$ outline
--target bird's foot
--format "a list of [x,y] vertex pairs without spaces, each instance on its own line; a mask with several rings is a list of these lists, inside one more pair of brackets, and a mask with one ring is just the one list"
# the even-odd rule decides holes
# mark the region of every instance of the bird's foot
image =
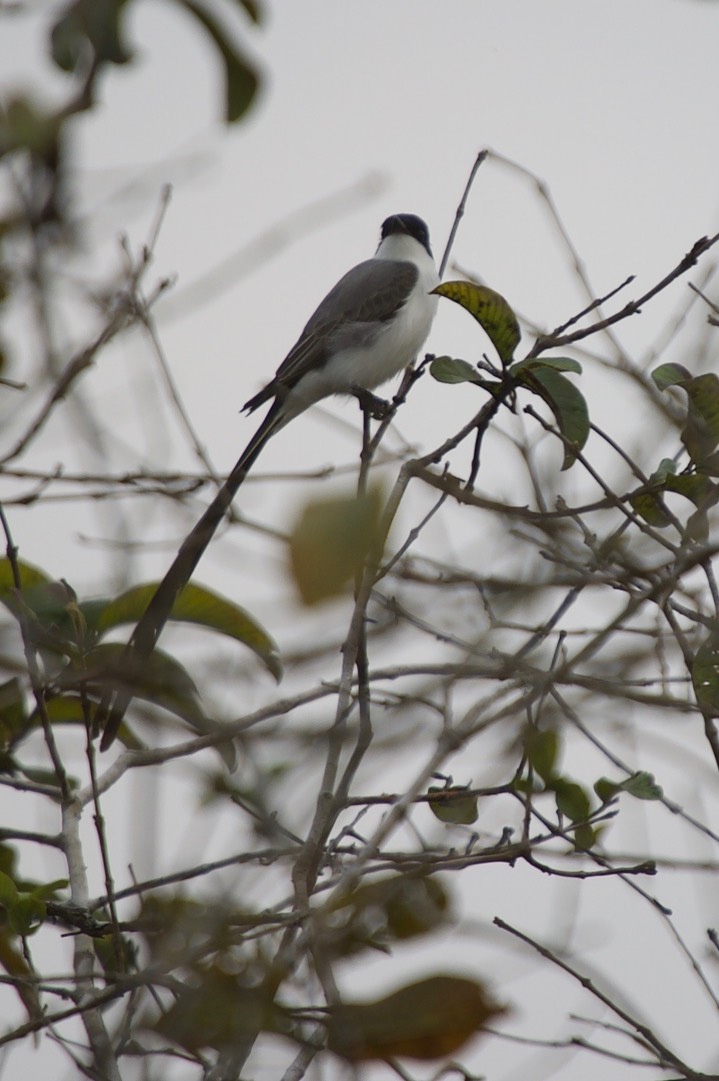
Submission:
[[363,411],[367,413],[375,420],[381,420],[386,418],[392,411],[392,404],[389,402],[375,395],[365,388],[355,385],[352,389],[352,393],[358,400]]

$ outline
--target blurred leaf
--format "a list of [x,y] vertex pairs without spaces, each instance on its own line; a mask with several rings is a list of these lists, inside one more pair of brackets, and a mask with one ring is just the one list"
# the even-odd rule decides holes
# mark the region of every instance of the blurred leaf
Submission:
[[22,894],[8,912],[9,926],[13,932],[22,937],[27,937],[35,932],[42,924],[45,918],[46,908],[42,900],[30,894]]
[[439,975],[409,985],[384,998],[367,1002],[344,1002],[330,1008],[327,1022],[328,1048],[351,1063],[405,1056],[421,1060],[431,1060],[451,1056],[473,1036],[506,1010],[493,1002],[484,986],[478,982],[453,976]]
[[490,339],[503,363],[508,364],[521,337],[518,321],[511,307],[502,295],[487,287],[464,281],[444,282],[434,289],[434,293],[451,300],[463,307],[474,316]]
[[155,649],[148,659],[140,659],[127,651],[126,646],[120,643],[104,643],[95,647],[87,654],[86,661],[87,669],[83,672],[66,670],[58,685],[70,689],[83,685],[101,691],[108,685],[130,689],[133,696],[147,701],[166,709],[196,727],[204,728],[204,714],[200,706],[197,688],[186,669],[172,657],[160,650]]
[[[226,956],[237,943],[237,928],[258,925],[257,916],[223,901],[199,901],[180,893],[155,894],[144,898],[137,925],[143,937],[143,946],[152,961],[167,971],[180,967],[186,969],[189,957]],[[202,963],[199,978],[203,978]]]
[[126,64],[133,56],[122,38],[120,16],[127,0],[73,0],[63,11],[53,26],[50,37],[52,59],[58,67],[67,72],[72,72],[92,59],[100,63]]
[[654,370],[651,375],[661,391],[673,386],[680,386],[686,391],[688,399],[687,419],[681,437],[682,441],[692,461],[700,466],[708,459],[719,443],[719,378],[713,373],[708,373],[695,377],[680,364],[665,364]]
[[680,386],[692,379],[691,373],[681,365],[673,363],[668,363],[660,366],[652,371],[651,376],[659,390],[662,391],[672,386],[678,385]]
[[469,825],[475,822],[478,816],[477,797],[466,794],[466,789],[460,787],[456,788],[446,787],[428,787],[428,805],[433,814],[443,823]]
[[672,518],[660,494],[665,489],[668,478],[676,471],[676,463],[671,459],[664,458],[660,463],[658,467],[649,478],[648,483],[631,495],[629,502],[634,510],[651,525],[660,528],[664,528],[671,524]]
[[[122,643],[102,643],[90,650],[85,657],[85,669],[81,671],[67,669],[56,678],[57,686],[71,690],[80,687],[90,688],[98,698],[107,687],[129,689],[133,698],[140,698],[167,710],[184,721],[201,734],[222,733],[222,726],[207,717],[202,707],[196,685],[185,668],[170,655],[156,648],[147,658],[138,657]],[[235,743],[229,738],[216,745],[215,749],[229,770],[236,765]],[[127,730],[121,725],[121,740],[129,746]]]
[[[223,634],[247,646],[263,663],[276,680],[281,679],[282,669],[277,644],[246,610],[203,586],[191,582],[184,587],[173,607],[170,617],[171,621],[195,624]],[[90,627],[100,637],[115,627],[127,623],[136,623],[144,613],[159,583],[153,582],[137,586],[109,601],[79,605]]]
[[0,871],[0,905],[9,910],[16,902],[18,898],[18,890],[16,885],[12,878],[4,872]]
[[42,901],[55,900],[59,891],[67,888],[69,884],[67,879],[59,879],[44,883],[39,884],[30,892],[33,897]]
[[534,770],[545,783],[555,776],[557,760],[561,745],[559,735],[555,729],[542,730],[533,725],[528,725],[524,731],[524,745],[528,761]]
[[293,576],[303,602],[308,606],[335,596],[342,592],[362,566],[369,553],[377,543],[381,498],[379,488],[373,488],[363,496],[335,497],[311,502],[306,505],[290,536],[290,563]]
[[[235,122],[243,116],[252,103],[258,89],[259,81],[255,68],[241,52],[236,43],[231,42],[229,36],[218,21],[205,9],[191,0],[176,0],[180,5],[188,10],[200,23],[211,37],[223,61],[225,76],[225,120],[229,123]],[[253,4],[247,11],[252,11]]]
[[575,849],[581,851],[587,851],[592,848],[597,839],[597,832],[590,824],[582,823],[573,831],[572,838]]
[[[21,588],[24,594],[39,586],[49,585],[53,582],[44,572],[30,564],[17,560],[21,581]],[[0,560],[0,602],[10,606],[9,597],[15,589],[15,585],[10,560],[3,556]]]
[[[57,789],[59,795],[62,786],[57,774],[53,769],[45,769],[37,767],[30,767],[24,766],[20,768],[21,774],[29,781],[36,784]],[[78,784],[77,780],[68,776],[66,779],[70,789],[77,788]]]
[[688,418],[681,437],[692,460],[699,464],[714,450],[719,442],[719,378],[711,372],[697,377],[684,384],[689,400]]
[[653,774],[643,771],[639,771],[619,782],[615,782],[605,777],[600,778],[593,786],[595,792],[604,805],[616,796],[624,792],[638,799],[653,801],[661,799],[663,795],[663,789],[656,783]]
[[394,941],[402,941],[428,933],[446,923],[450,904],[449,898],[438,879],[427,875],[401,873],[363,884],[353,891],[331,910],[320,928],[315,931],[319,947],[331,957],[348,957],[368,948],[385,949]]
[[106,977],[111,981],[137,967],[137,948],[135,942],[127,936],[120,936],[119,940],[114,934],[110,933],[100,937],[93,936],[92,945]]
[[33,979],[33,974],[26,960],[16,945],[16,938],[6,931],[0,930],[0,965],[16,982],[14,988],[25,1008],[31,1021],[41,1017],[41,1007]]
[[0,750],[5,751],[14,748],[26,733],[29,727],[29,721],[26,708],[24,692],[19,678],[15,677],[0,686]]
[[235,0],[246,12],[249,18],[256,24],[261,23],[264,16],[264,13],[261,4],[255,0]]
[[[567,378],[538,361],[522,365],[516,376],[517,380],[542,398],[553,412],[558,426],[564,437],[579,450],[583,449],[589,434],[589,416],[586,402],[583,395]],[[568,446],[565,451],[562,469],[566,470],[574,463],[576,454]]]
[[692,682],[697,702],[702,711],[709,716],[715,717],[719,716],[719,631],[714,630],[704,641],[695,655],[691,670]]
[[699,513],[688,520],[685,535],[693,539],[698,539],[694,534],[706,524],[706,510],[719,501],[719,487],[704,473],[686,473],[676,474],[676,463],[671,459],[663,459],[658,468],[651,476],[648,483],[631,496],[630,501],[635,510],[649,523],[662,528],[672,523],[672,518],[660,494],[662,492],[672,492],[683,496],[695,504]]
[[[43,161],[52,157],[58,153],[59,123],[56,115],[46,112],[28,97],[18,95],[11,96],[0,110],[0,157],[19,149],[26,149]],[[6,299],[9,292],[11,280],[3,269],[2,292],[2,301]]]
[[478,384],[483,382],[477,370],[466,361],[445,356],[435,357],[430,366],[430,373],[437,381],[449,384],[467,382]]
[[707,513],[703,508],[699,508],[690,515],[685,524],[682,534],[682,539],[686,542],[707,543],[709,536],[709,521]]
[[260,1031],[276,1031],[288,1027],[282,1022],[280,1010],[273,1002],[270,994],[262,986],[244,987],[236,977],[214,968],[201,974],[197,985],[188,987],[179,994],[172,1006],[157,1022],[154,1028],[162,1036],[172,1040],[190,1052],[195,1052],[203,1048],[212,1047],[218,1050],[236,1048],[239,1042],[254,1038]]
[[683,496],[689,500],[697,507],[707,508],[717,502],[719,498],[719,487],[711,481],[709,477],[703,474],[689,474],[683,473],[679,475],[668,475],[665,480],[665,489],[674,492]]
[[654,776],[650,773],[643,771],[638,771],[632,775],[622,783],[622,789],[637,799],[654,801],[659,800],[663,797],[663,790],[655,781]]
[[560,814],[568,818],[573,822],[584,822],[589,816],[591,812],[589,799],[583,788],[578,784],[563,778],[555,778],[552,783],[552,789],[555,794],[557,808]]
[[14,585],[11,567],[7,559],[1,559],[0,564],[0,600],[17,619],[30,615],[28,628],[34,644],[47,655],[44,659],[75,656],[78,650],[79,630],[77,619],[79,615],[73,592],[66,582],[48,579],[42,572],[27,564],[18,563],[22,584],[19,597]]
[[622,788],[621,783],[614,782],[605,777],[601,777],[593,784],[593,789],[603,805],[607,804],[621,792]]
[[9,876],[15,880],[16,876],[17,852],[15,848],[5,843],[0,842],[0,872]]
[[667,528],[672,522],[672,518],[668,509],[662,498],[654,492],[649,491],[645,488],[634,493],[629,497],[630,504],[636,513],[640,515],[647,523],[657,528]]

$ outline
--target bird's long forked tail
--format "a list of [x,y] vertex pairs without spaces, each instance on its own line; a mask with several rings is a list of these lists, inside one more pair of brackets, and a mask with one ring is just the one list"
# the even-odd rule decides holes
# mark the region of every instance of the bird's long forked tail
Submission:
[[[213,500],[182,544],[173,562],[160,583],[135,628],[125,650],[129,675],[135,665],[150,656],[180,594],[191,578],[198,563],[231,505],[234,497],[255,461],[270,438],[283,424],[280,401],[276,400]],[[106,750],[114,741],[125,713],[133,697],[132,679],[122,683],[116,680],[116,685],[103,693],[95,715],[94,731],[102,730],[101,750]]]

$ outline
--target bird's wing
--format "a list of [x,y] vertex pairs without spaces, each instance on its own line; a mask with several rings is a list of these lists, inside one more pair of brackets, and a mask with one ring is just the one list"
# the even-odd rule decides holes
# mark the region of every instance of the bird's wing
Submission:
[[245,409],[252,411],[277,394],[294,387],[307,372],[323,366],[338,344],[343,348],[370,343],[383,324],[390,320],[406,302],[417,281],[419,273],[414,263],[373,258],[359,264],[344,275],[327,295],[310,318],[298,340],[279,367],[273,380],[245,405]]

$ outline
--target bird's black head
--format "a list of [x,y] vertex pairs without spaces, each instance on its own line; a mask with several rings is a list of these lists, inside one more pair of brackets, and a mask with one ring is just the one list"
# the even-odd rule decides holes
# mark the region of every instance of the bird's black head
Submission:
[[394,234],[406,234],[411,236],[419,242],[432,258],[429,240],[429,232],[426,223],[416,215],[410,214],[396,214],[387,218],[382,224],[381,235],[382,239]]

